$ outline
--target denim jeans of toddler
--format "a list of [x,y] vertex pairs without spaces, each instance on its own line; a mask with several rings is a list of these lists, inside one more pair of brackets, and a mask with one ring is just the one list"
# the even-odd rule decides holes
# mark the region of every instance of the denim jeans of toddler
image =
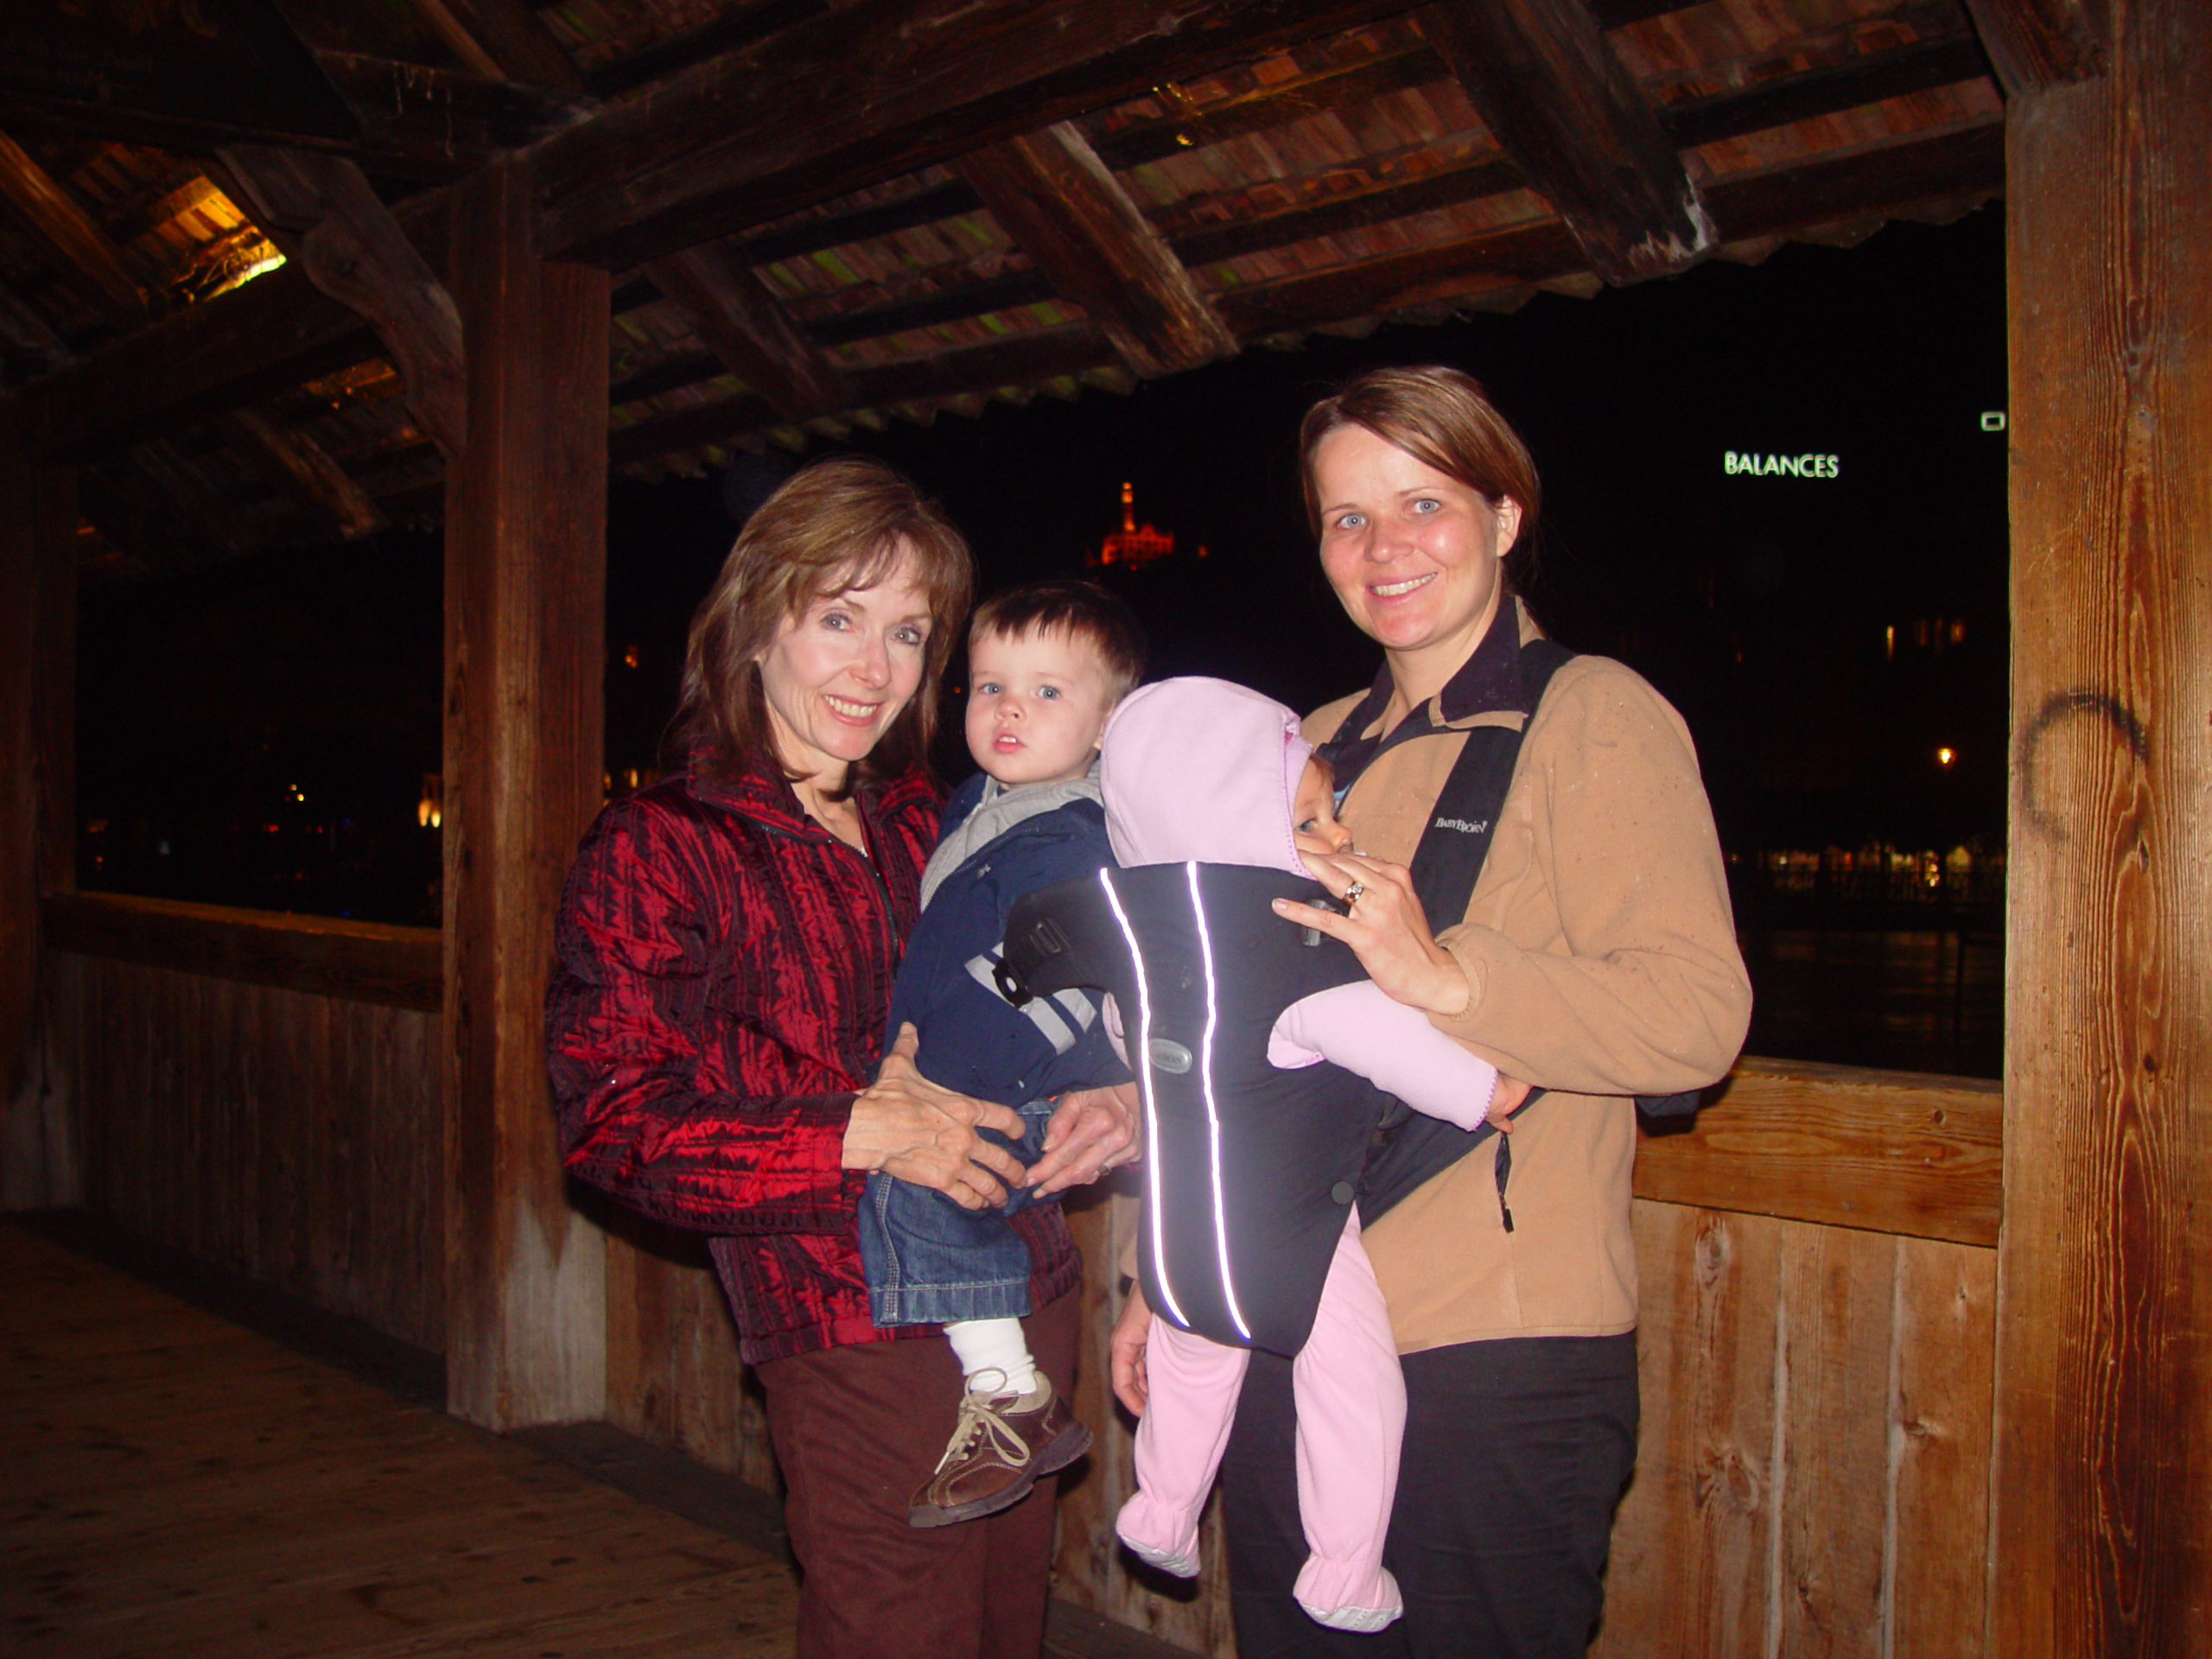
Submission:
[[[868,1287],[872,1318],[879,1327],[1027,1315],[1032,1262],[1028,1249],[1007,1218],[1038,1199],[1026,1189],[1012,1189],[1004,1205],[981,1211],[965,1211],[944,1193],[878,1173],[869,1174],[859,1217],[859,1242]],[[1041,1156],[1045,1128],[1054,1103],[1039,1100],[1014,1108],[1024,1122],[1024,1135],[1016,1142],[987,1128],[978,1132],[1028,1165]]]

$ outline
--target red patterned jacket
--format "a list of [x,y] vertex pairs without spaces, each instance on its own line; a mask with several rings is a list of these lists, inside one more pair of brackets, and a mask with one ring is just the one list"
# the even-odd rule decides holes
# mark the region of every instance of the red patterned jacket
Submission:
[[[870,1320],[855,1228],[864,1176],[840,1166],[851,1103],[879,1058],[896,964],[918,911],[918,877],[936,835],[937,794],[918,772],[864,789],[858,798],[873,862],[804,817],[787,783],[762,774],[716,784],[680,772],[604,810],[585,836],[566,885],[556,924],[557,968],[547,997],[549,1067],[568,1169],[649,1217],[706,1234],[739,1330],[742,1357],[750,1364],[828,1347],[930,1332],[930,1326],[880,1332]],[[1031,1288],[1036,1306],[1074,1287],[1080,1267],[1058,1205],[1042,1205],[1014,1217],[1038,1264]]]

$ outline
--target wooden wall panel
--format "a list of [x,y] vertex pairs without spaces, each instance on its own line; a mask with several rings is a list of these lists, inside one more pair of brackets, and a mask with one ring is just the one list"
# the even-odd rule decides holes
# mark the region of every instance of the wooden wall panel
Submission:
[[1192,1652],[1218,1656],[1235,1654],[1217,1497],[1202,1519],[1199,1535],[1200,1573],[1195,1581],[1179,1581],[1144,1568],[1121,1548],[1111,1529],[1120,1506],[1134,1490],[1133,1420],[1112,1401],[1106,1340],[1125,1300],[1116,1265],[1138,1224],[1134,1175],[1068,1201],[1068,1220],[1085,1260],[1084,1335],[1073,1403],[1080,1417],[1093,1428],[1095,1445],[1077,1478],[1063,1483],[1055,1594]]
[[607,1249],[607,1421],[658,1445],[670,1446],[765,1490],[777,1490],[779,1482],[760,1393],[739,1358],[734,1325],[702,1240],[627,1217],[610,1217]]
[[91,1210],[154,1240],[434,1351],[444,1348],[439,1016],[57,951],[48,957],[56,990],[53,1040],[74,1073],[85,1139],[86,1202]]
[[1951,1656],[1985,1654],[1980,1541],[1987,1522],[1995,1259],[1991,1249],[1640,1200],[1635,1216],[1643,1278],[1639,1354],[1644,1413],[1637,1472],[1618,1517],[1599,1655]]

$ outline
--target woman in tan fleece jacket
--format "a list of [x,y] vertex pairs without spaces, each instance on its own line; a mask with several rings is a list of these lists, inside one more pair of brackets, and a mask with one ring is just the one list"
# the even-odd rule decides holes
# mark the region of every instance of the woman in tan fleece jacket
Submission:
[[[1315,712],[1305,729],[1335,760],[1342,818],[1360,847],[1319,872],[1348,913],[1278,906],[1287,918],[1343,938],[1382,988],[1508,1074],[1547,1090],[1500,1136],[1435,1175],[1370,1225],[1364,1238],[1389,1303],[1408,1389],[1408,1421],[1386,1561],[1405,1592],[1406,1618],[1381,1636],[1341,1636],[1306,1620],[1288,1594],[1300,1560],[1287,1363],[1255,1354],[1223,1471],[1232,1591],[1242,1659],[1281,1655],[1566,1656],[1583,1653],[1599,1611],[1611,1512],[1635,1459],[1637,1273],[1629,1221],[1636,1097],[1695,1090],[1724,1075],[1741,1044],[1751,997],[1733,932],[1720,855],[1688,734],[1676,713],[1631,670],[1599,657],[1566,660],[1529,715],[1521,647],[1540,635],[1512,593],[1504,559],[1534,526],[1541,493],[1527,449],[1472,379],[1450,368],[1371,371],[1309,410],[1301,436],[1306,502],[1325,574],[1349,614],[1385,652],[1376,685]],[[1407,868],[1470,731],[1526,723],[1522,747],[1464,918],[1432,936]],[[1116,1384],[1138,1404],[1147,1313],[1135,1300],[1115,1334]]]

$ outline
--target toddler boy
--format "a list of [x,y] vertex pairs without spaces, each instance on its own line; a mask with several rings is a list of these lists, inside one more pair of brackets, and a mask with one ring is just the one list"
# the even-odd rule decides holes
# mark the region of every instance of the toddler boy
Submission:
[[[1093,994],[1079,989],[1012,1007],[994,979],[1008,910],[1023,895],[1113,862],[1094,766],[1108,715],[1143,674],[1142,632],[1126,605],[1091,582],[1049,580],[1001,593],[979,607],[970,628],[965,739],[981,772],[953,794],[922,884],[923,911],[900,963],[887,1028],[917,1027],[921,1074],[944,1087],[1015,1109],[1027,1128],[1014,1155],[1033,1163],[1057,1095],[1128,1078],[1103,1031]],[[1018,1191],[998,1211],[966,1211],[942,1193],[878,1173],[870,1175],[859,1222],[861,1248],[876,1325],[943,1324],[968,1382],[956,1430],[935,1472],[909,1503],[913,1525],[938,1526],[996,1513],[1087,1450],[1091,1438],[1032,1359],[1020,1319],[1029,1308],[1030,1252],[1006,1218],[1033,1197]]]

